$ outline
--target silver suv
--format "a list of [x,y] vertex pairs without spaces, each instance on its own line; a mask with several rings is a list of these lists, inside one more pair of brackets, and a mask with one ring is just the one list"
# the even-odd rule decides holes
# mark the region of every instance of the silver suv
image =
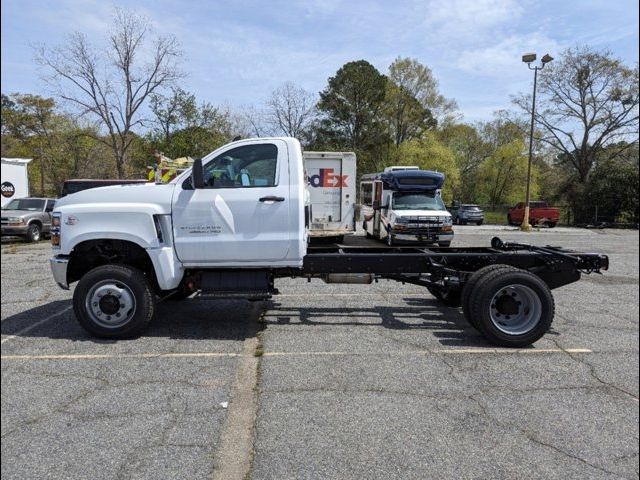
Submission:
[[49,198],[40,198],[28,197],[13,200],[3,207],[1,211],[1,236],[23,236],[26,242],[36,242],[40,240],[43,234],[50,234],[51,224],[51,213],[54,209],[55,199]]

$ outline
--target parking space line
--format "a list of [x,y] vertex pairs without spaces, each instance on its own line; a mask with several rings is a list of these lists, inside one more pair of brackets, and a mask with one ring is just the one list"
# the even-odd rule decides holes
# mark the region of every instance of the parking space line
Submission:
[[0,360],[95,360],[109,359],[164,358],[187,358],[210,357],[238,357],[242,354],[229,352],[186,352],[184,353],[150,353],[128,354],[71,354],[49,355],[1,355]]
[[64,309],[41,320],[21,330],[16,333],[9,336],[1,340],[0,344],[4,344],[9,341],[26,333],[51,320],[65,313],[70,310],[73,306],[69,306]]
[[[401,356],[419,355],[421,356],[436,355],[465,354],[477,355],[484,354],[509,354],[516,355],[562,353],[594,353],[589,349],[583,348],[561,349],[553,348],[543,349],[494,349],[490,348],[484,349],[480,348],[472,349],[460,349],[409,350],[385,352],[357,352],[335,351],[301,352],[264,352],[261,356],[270,357],[323,356]],[[4,361],[37,360],[96,360],[162,358],[194,358],[239,357],[253,356],[254,354],[225,352],[171,352],[167,353],[110,354],[92,354],[28,355],[2,355],[0,359]]]

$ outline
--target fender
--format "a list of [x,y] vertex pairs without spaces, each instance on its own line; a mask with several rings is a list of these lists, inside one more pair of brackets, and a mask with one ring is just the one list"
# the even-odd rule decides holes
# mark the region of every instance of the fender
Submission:
[[[70,255],[74,248],[81,243],[90,240],[121,240],[131,242],[145,250],[151,260],[160,289],[171,290],[178,286],[183,276],[183,267],[180,261],[176,258],[174,250],[170,216],[164,213],[158,206],[151,204],[102,204],[101,209],[97,212],[96,205],[72,205],[58,209],[61,214],[61,239],[59,254]],[[154,218],[154,214],[158,219],[159,235]]]

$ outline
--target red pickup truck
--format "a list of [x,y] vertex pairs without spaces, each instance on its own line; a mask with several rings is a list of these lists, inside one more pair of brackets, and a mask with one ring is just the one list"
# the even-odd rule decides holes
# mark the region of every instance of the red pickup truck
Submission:
[[[551,228],[555,227],[559,220],[560,214],[559,208],[548,206],[547,202],[541,201],[530,201],[529,222],[532,225],[543,225]],[[525,203],[521,202],[509,210],[507,216],[507,221],[509,225],[520,225],[524,218]]]

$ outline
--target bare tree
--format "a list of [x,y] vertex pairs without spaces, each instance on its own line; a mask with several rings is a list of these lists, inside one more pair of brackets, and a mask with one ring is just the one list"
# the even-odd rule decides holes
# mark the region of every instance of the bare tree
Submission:
[[[580,184],[585,184],[596,161],[604,154],[609,158],[615,157],[637,142],[638,122],[638,65],[633,69],[626,66],[607,51],[599,52],[586,47],[579,47],[564,51],[559,60],[548,65],[540,74],[538,90],[540,100],[536,108],[535,121],[538,128],[540,141],[552,147],[558,154],[558,158],[572,170]],[[513,102],[530,115],[532,103],[530,95],[519,95]],[[618,148],[606,148],[617,144]]]
[[109,36],[109,50],[102,56],[92,47],[84,34],[78,32],[70,36],[68,43],[59,47],[50,49],[45,46],[39,48],[36,55],[37,61],[52,73],[47,79],[56,89],[59,96],[80,110],[81,115],[92,115],[98,119],[108,134],[99,139],[110,146],[115,158],[118,176],[122,178],[126,176],[127,153],[134,138],[131,130],[144,124],[140,114],[141,107],[150,95],[170,85],[183,75],[176,65],[180,55],[175,37],[152,36],[150,20],[124,9],[115,9],[113,30]]
[[265,119],[267,124],[271,127],[274,132],[288,136],[298,138],[302,138],[306,133],[311,123],[316,115],[316,99],[313,94],[301,88],[297,87],[292,82],[287,82],[272,92],[271,97],[267,100],[266,105]]

